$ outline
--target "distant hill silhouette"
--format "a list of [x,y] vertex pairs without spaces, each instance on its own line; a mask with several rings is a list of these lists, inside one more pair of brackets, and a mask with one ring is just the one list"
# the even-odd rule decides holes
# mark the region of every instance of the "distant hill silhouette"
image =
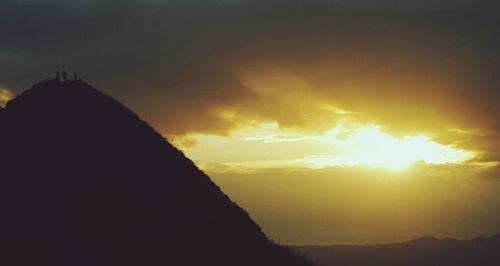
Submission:
[[495,266],[500,265],[500,234],[489,238],[476,238],[469,240],[458,240],[450,238],[442,239],[438,239],[434,237],[424,237],[401,243],[391,244],[367,245],[343,245],[321,246],[300,246],[295,248],[302,253],[311,257],[318,266],[427,266]]
[[[312,264],[288,248],[277,245],[269,240],[244,210],[231,201],[208,177],[150,126],[121,104],[81,81],[68,81],[44,80],[9,102],[0,114],[0,265],[11,266],[120,266],[135,265],[139,266],[184,265],[244,266],[249,265],[304,266]],[[176,116],[175,112],[164,115]]]

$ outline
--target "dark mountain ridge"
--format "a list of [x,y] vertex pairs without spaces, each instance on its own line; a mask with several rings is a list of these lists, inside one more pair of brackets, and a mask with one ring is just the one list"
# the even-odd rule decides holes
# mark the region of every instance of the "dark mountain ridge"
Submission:
[[342,245],[320,246],[298,246],[294,248],[304,254],[311,257],[318,266],[420,266],[424,265],[441,266],[493,266],[500,265],[500,234],[487,238],[478,237],[468,240],[459,240],[451,238],[439,239],[431,236],[423,237],[400,243],[363,245]]
[[3,218],[0,222],[0,264],[13,266],[44,265],[100,265],[104,266],[119,265],[276,265],[303,266],[311,264],[287,248],[278,245],[269,240],[244,210],[231,201],[205,174],[150,126],[121,104],[81,81],[44,80],[9,102],[0,111],[0,208]]

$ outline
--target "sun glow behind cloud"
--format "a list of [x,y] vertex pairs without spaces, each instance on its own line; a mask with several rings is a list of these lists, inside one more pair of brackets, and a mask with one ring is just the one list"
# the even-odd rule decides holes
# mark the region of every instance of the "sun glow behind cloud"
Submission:
[[11,92],[8,90],[4,88],[0,88],[0,106],[2,106],[6,104],[13,96]]
[[446,145],[433,141],[430,137],[423,135],[408,135],[400,137],[396,137],[384,132],[380,126],[370,125],[348,127],[344,125],[338,125],[322,134],[304,134],[291,130],[280,129],[276,123],[263,123],[256,127],[241,129],[226,137],[219,136],[201,135],[194,136],[199,145],[186,149],[186,153],[203,167],[216,164],[220,164],[239,169],[280,168],[293,168],[300,167],[311,168],[369,166],[374,167],[380,167],[392,170],[403,170],[409,167],[413,162],[422,162],[435,165],[454,164],[459,164],[472,159],[477,156],[477,152],[461,149],[453,145]]
[[462,150],[450,145],[443,145],[433,141],[428,137],[424,135],[408,135],[401,138],[394,137],[386,133],[378,126],[365,126],[354,129],[346,138],[339,138],[339,135],[334,132],[326,134],[326,137],[320,137],[325,143],[329,139],[337,150],[336,154],[330,154],[310,157],[310,161],[312,165],[325,166],[350,166],[363,165],[387,168],[393,170],[404,170],[414,162],[420,161],[430,164],[442,165],[443,164],[457,164],[471,159],[475,156],[474,152]]

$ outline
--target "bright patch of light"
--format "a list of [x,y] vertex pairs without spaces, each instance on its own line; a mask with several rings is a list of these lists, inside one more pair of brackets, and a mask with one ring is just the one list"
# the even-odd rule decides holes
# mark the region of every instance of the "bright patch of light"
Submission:
[[2,106],[6,104],[13,96],[11,92],[10,91],[6,89],[0,88],[0,106]]
[[[310,156],[308,159],[311,164],[322,166],[335,165],[352,166],[359,165],[378,166],[388,168],[394,170],[401,170],[407,168],[412,162],[422,161],[428,164],[457,164],[471,159],[475,156],[474,152],[462,150],[450,145],[444,145],[433,141],[428,137],[423,135],[407,136],[400,138],[394,137],[382,131],[380,127],[374,126],[366,126],[355,129],[344,138],[339,138],[337,134],[329,132],[326,136],[330,135],[332,147],[337,151],[333,154]],[[328,138],[322,137],[323,142]]]
[[349,127],[340,125],[322,134],[304,134],[291,130],[284,130],[274,123],[266,123],[256,127],[240,129],[229,136],[221,136],[199,135],[195,137],[199,145],[184,150],[190,158],[194,160],[200,165],[222,165],[242,169],[275,168],[292,168],[296,167],[321,168],[333,166],[342,167],[364,166],[381,167],[393,170],[404,170],[415,162],[423,162],[436,165],[453,164],[459,164],[474,158],[477,153],[453,146],[441,144],[424,135],[409,135],[398,138],[385,132],[381,127],[371,125],[367,126]]

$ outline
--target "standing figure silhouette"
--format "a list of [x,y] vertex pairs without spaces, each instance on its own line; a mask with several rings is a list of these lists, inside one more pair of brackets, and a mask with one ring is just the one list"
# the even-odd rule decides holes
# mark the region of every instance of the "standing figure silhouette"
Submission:
[[67,79],[67,74],[65,70],[63,70],[62,73],[62,78],[65,82]]

